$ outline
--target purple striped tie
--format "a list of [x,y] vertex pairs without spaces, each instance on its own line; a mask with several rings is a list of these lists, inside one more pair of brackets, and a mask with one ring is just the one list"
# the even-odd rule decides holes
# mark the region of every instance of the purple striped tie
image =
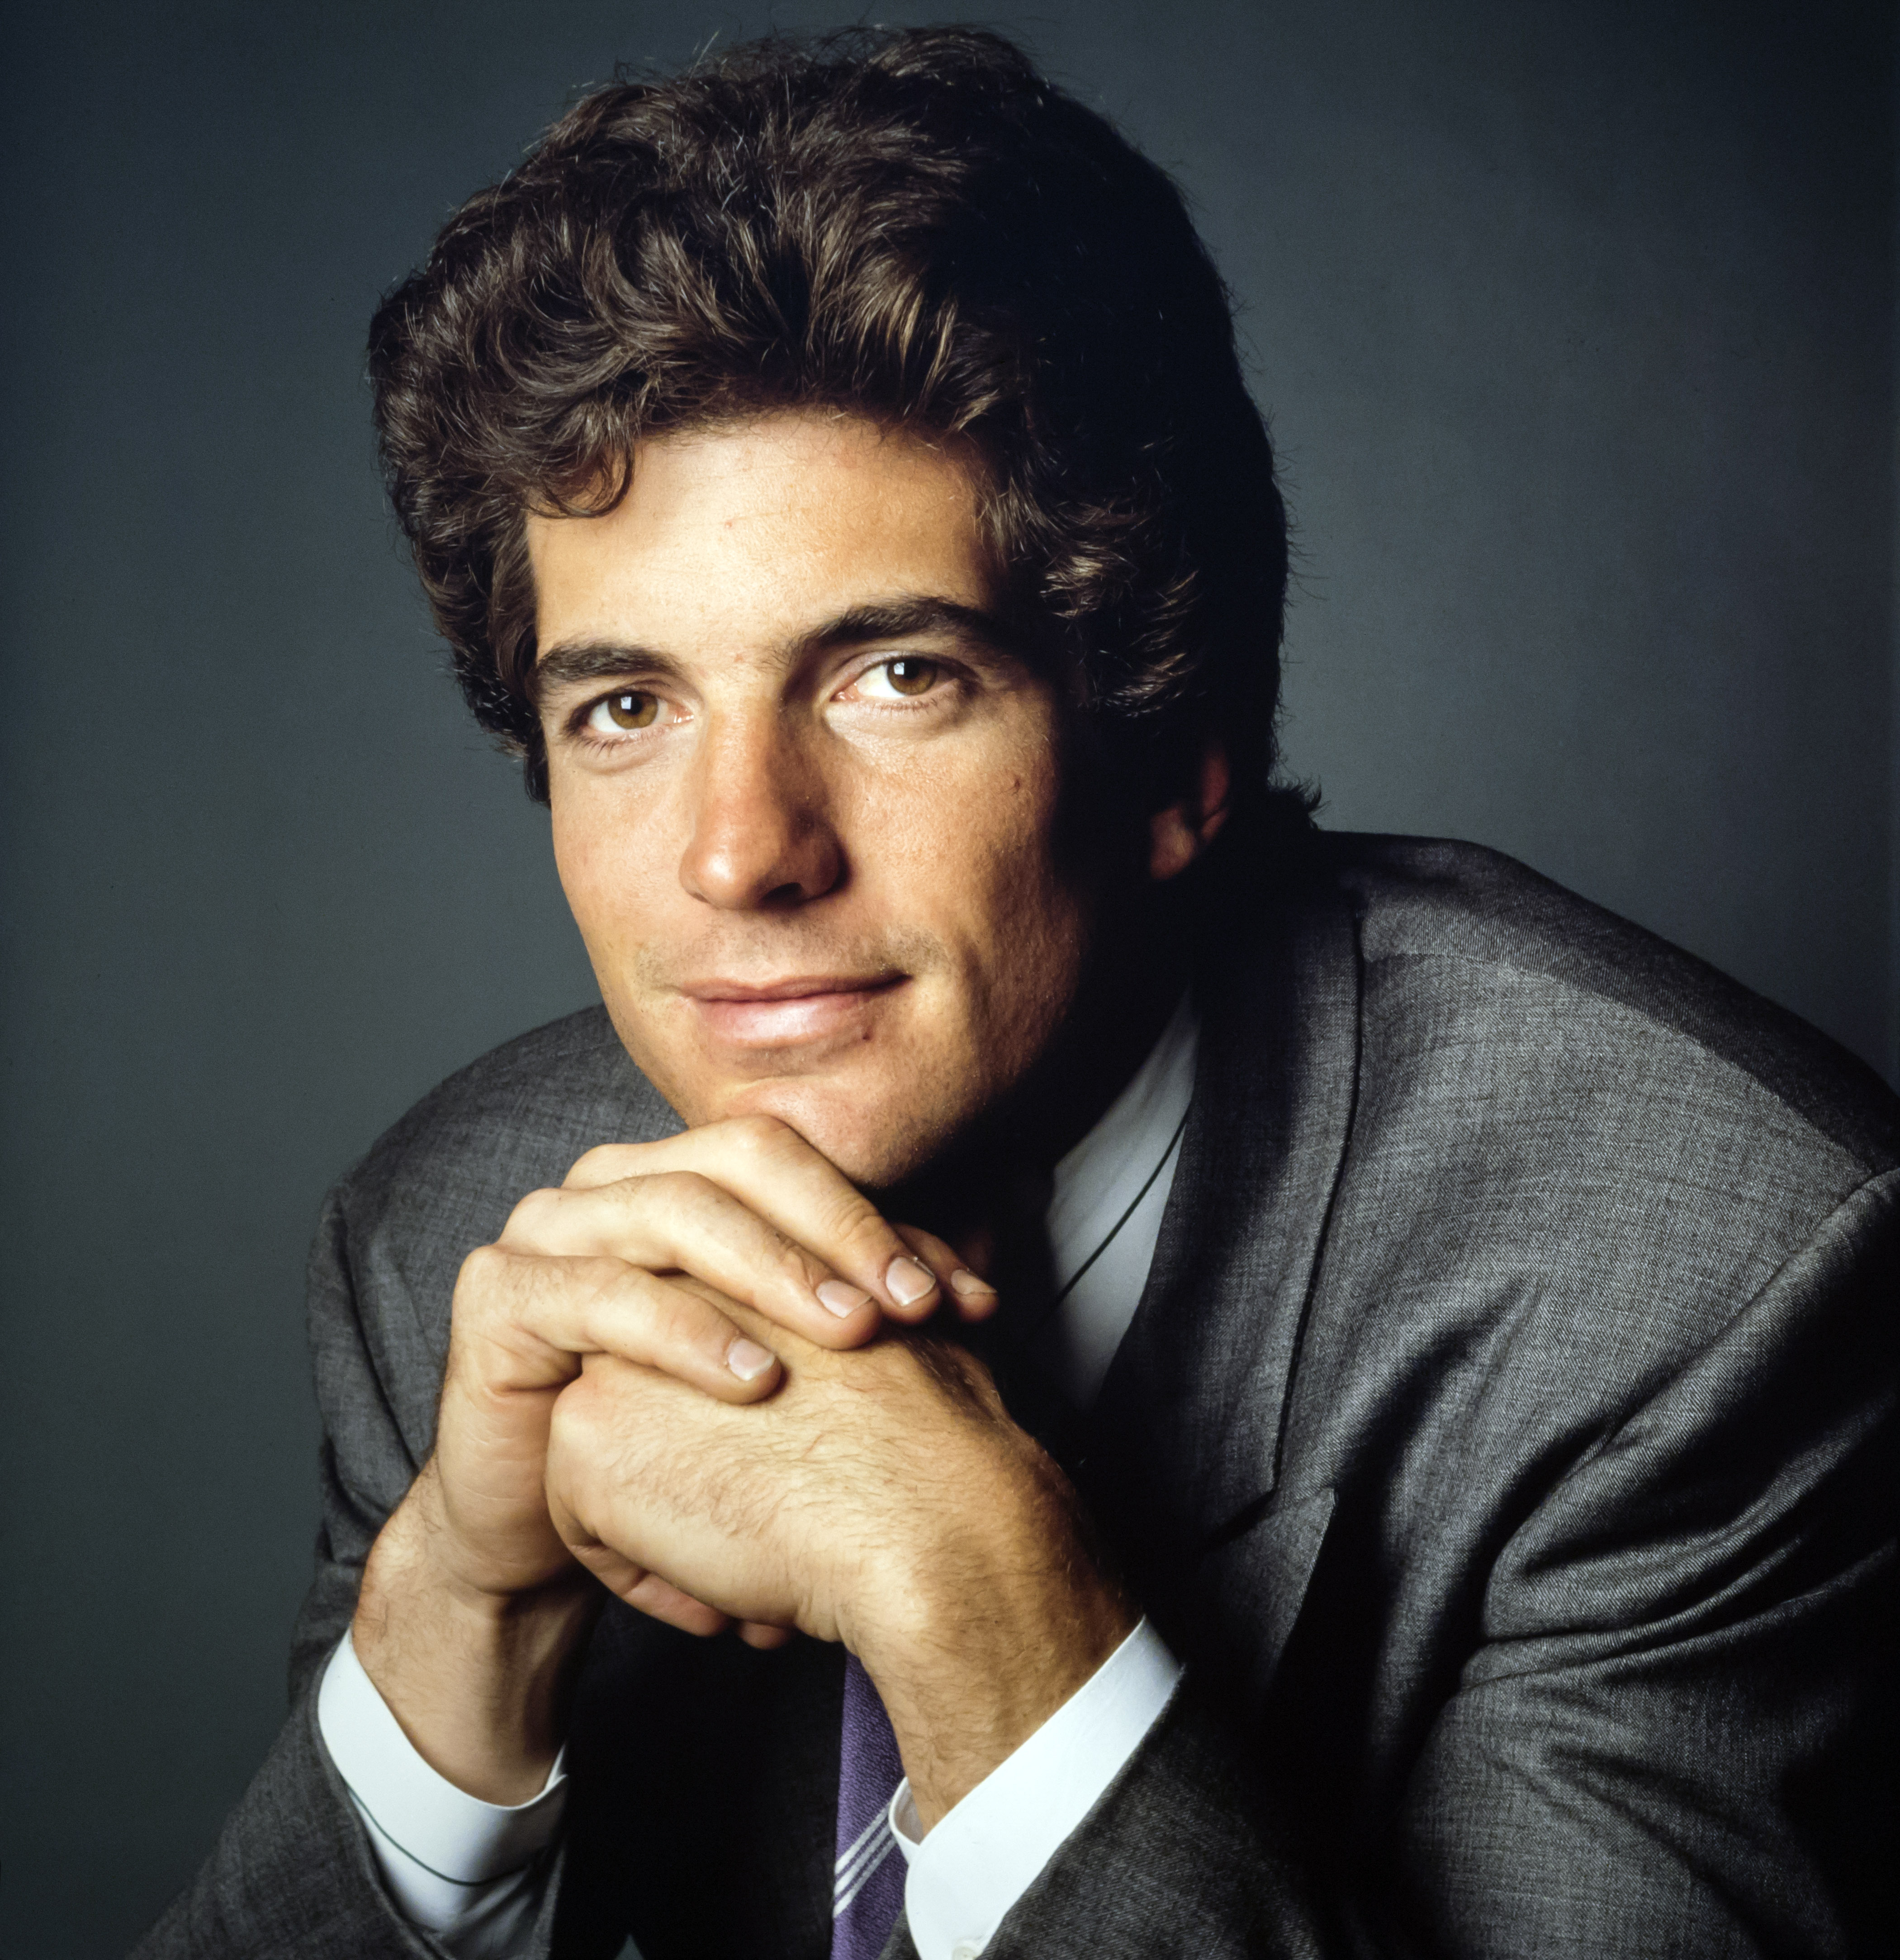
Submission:
[[890,1828],[889,1808],[903,1774],[896,1740],[874,1684],[855,1656],[847,1656],[843,1701],[831,1960],[877,1960],[889,1937],[902,1902],[906,1865]]

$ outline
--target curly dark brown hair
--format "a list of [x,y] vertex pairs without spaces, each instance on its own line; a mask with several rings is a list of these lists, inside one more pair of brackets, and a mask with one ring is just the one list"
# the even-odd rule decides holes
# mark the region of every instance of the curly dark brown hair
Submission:
[[524,514],[602,509],[625,491],[632,447],[644,434],[792,406],[833,406],[968,442],[986,466],[983,523],[1019,630],[1058,668],[1121,778],[1152,808],[1215,729],[1236,764],[1236,807],[1306,807],[1297,791],[1271,789],[1287,529],[1266,429],[1241,376],[1227,293],[1170,178],[995,33],[952,29],[873,32],[743,45],[664,81],[622,80],[584,97],[504,181],[473,197],[446,225],[426,265],[387,298],[371,328],[377,422],[393,504],[475,714],[526,760],[530,794],[546,797]]

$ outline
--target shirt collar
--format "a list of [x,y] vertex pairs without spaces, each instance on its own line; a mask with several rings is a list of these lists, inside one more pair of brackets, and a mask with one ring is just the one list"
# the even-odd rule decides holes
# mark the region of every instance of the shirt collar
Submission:
[[[1157,1166],[1188,1108],[1193,1088],[1198,1026],[1190,1000],[1185,994],[1154,1048],[1116,1099],[1086,1135],[1055,1166],[1046,1223],[1057,1284],[1065,1284],[1106,1238]],[[1151,1256],[1154,1233],[1149,1232],[1147,1250]]]

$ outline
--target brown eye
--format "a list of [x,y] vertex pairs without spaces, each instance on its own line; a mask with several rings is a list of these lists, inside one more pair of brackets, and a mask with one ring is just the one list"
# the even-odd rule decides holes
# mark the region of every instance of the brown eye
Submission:
[[906,696],[918,696],[929,690],[939,676],[937,663],[928,660],[906,658],[886,662],[883,670],[894,692]]
[[625,731],[650,727],[656,718],[658,705],[657,698],[648,693],[630,691],[609,697],[597,705],[593,718],[598,726],[603,716],[613,727]]

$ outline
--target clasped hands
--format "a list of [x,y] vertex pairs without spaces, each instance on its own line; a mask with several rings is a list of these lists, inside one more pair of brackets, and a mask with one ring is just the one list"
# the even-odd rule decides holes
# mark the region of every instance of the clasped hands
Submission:
[[798,1631],[849,1646],[879,1687],[927,1827],[1038,1726],[1126,1634],[1135,1614],[1089,1558],[1071,1491],[1055,1464],[1008,1417],[982,1365],[962,1348],[912,1331],[949,1298],[969,1319],[993,1309],[997,1297],[940,1239],[892,1223],[796,1131],[762,1117],[712,1124],[654,1144],[603,1147],[581,1158],[560,1189],[530,1194],[495,1243],[470,1255],[458,1281],[435,1453],[372,1551],[355,1629],[364,1662],[418,1748],[464,1788],[511,1802],[559,1744],[560,1675],[590,1625],[596,1580],[642,1612],[702,1635],[735,1624],[754,1645],[774,1645]]

